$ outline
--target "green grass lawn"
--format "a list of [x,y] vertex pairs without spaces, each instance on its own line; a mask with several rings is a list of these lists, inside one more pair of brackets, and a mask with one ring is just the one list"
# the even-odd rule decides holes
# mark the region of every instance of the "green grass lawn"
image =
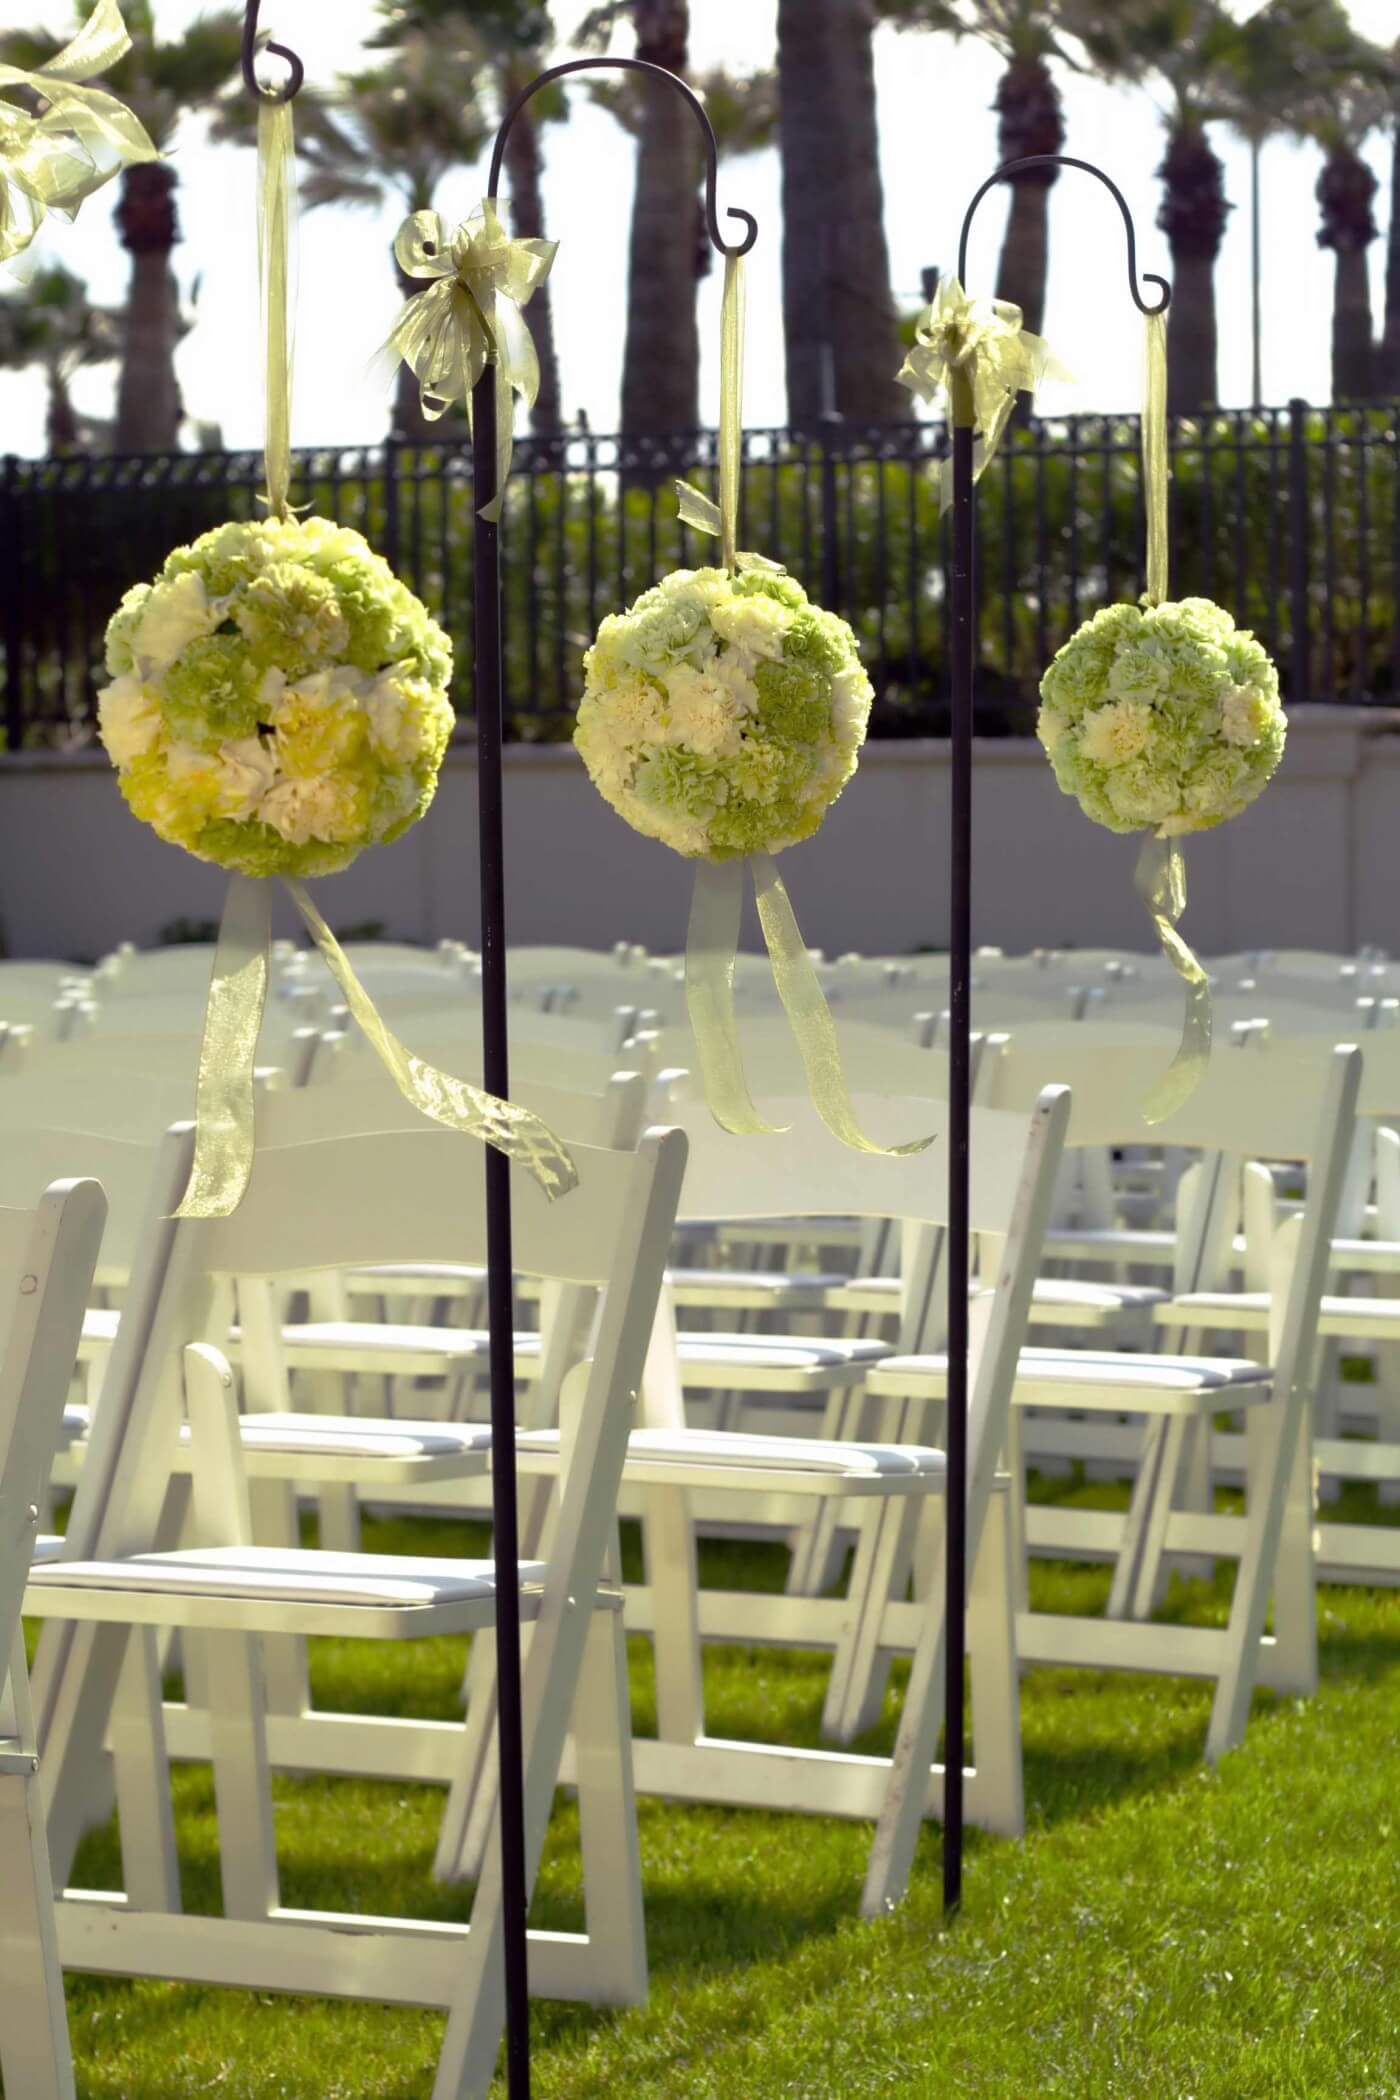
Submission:
[[[541,2003],[534,2012],[535,2087],[542,2100],[848,2100],[867,2095],[950,2100],[1400,2100],[1400,1592],[1329,1588],[1320,1597],[1323,1687],[1307,1704],[1259,1696],[1246,1743],[1212,1772],[1201,1763],[1209,1690],[1188,1681],[1036,1669],[1022,1693],[1029,1833],[1021,1843],[971,1836],[963,1917],[950,1932],[940,1920],[938,1829],[926,1827],[908,1900],[891,1920],[868,1924],[857,1913],[870,1826],[642,1802],[640,1819],[652,1984],[648,2006],[623,2015]],[[70,1977],[69,2004],[83,2100],[427,2100],[442,2026],[439,2016],[362,2005]],[[285,1780],[276,1782],[285,1902],[465,1919],[470,1892],[436,1888],[428,1875],[442,1795],[404,1784]],[[708,1717],[714,1732],[816,1744],[825,1663],[772,1651],[711,1650],[707,1658]],[[441,1640],[419,1648],[320,1643],[313,1665],[319,1704],[451,1717],[465,1644]],[[181,1768],[178,1818],[186,1907],[218,1908],[216,1829],[207,1768]],[[533,1915],[538,1923],[578,1930],[582,1919],[573,1809],[560,1797]],[[1035,1602],[1058,1610],[1102,1607],[1106,1572],[1033,1563]],[[709,1546],[702,1555],[708,1579],[763,1588],[782,1581],[779,1550]],[[114,1829],[87,1839],[75,1878],[90,1887],[120,1882]],[[1225,1585],[1175,1585],[1165,1611],[1220,1622],[1228,1593]],[[445,1550],[448,1526],[378,1523],[373,1544]],[[637,1728],[651,1728],[650,1650],[631,1644]],[[882,1726],[864,1747],[889,1747],[898,1678]],[[1113,1489],[1055,1489],[1101,1506]],[[1349,1513],[1376,1521],[1370,1494],[1357,1493]]]

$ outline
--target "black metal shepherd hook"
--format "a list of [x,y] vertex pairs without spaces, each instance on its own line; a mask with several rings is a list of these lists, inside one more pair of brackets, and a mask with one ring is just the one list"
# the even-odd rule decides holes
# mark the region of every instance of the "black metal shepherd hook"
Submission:
[[280,87],[264,86],[258,79],[255,68],[257,49],[260,0],[246,0],[241,53],[241,71],[246,90],[257,101],[288,102],[299,92],[304,82],[304,67],[298,55],[287,47],[274,41],[268,41],[263,49],[286,61],[289,69],[288,77]]
[[[968,1287],[970,1109],[971,860],[973,689],[976,664],[974,428],[955,420],[951,434],[953,477],[951,668],[950,1009],[947,1378],[946,1617],[943,1891],[945,1913],[951,1916],[960,1906],[962,1887],[965,1740],[964,1701],[967,1520]],[[999,166],[974,194],[961,227],[957,274],[965,292],[968,237],[978,205],[994,186],[1036,166],[1072,167],[1095,177],[1116,200],[1126,231],[1129,288],[1136,308],[1145,315],[1164,312],[1172,292],[1165,279],[1147,272],[1143,281],[1160,287],[1161,298],[1149,305],[1139,290],[1134,222],[1122,192],[1099,167],[1080,158],[1048,154],[1021,157]]]
[[[493,1530],[497,1607],[496,1648],[507,2075],[510,2100],[528,2100],[530,2088],[526,1854],[524,1820],[522,1696],[518,1582],[519,1531],[515,1470],[513,1283],[509,1161],[490,1147],[485,1155]],[[481,915],[483,1081],[488,1092],[509,1099],[502,766],[503,690],[498,524],[480,514],[497,496],[497,397],[494,371],[488,365],[472,396],[472,447],[474,490],[474,687],[477,733]],[[677,75],[648,61],[621,57],[573,60],[542,72],[516,95],[501,118],[490,165],[488,196],[496,200],[509,128],[525,103],[548,83],[571,73],[608,68],[639,72],[663,82],[687,103],[701,129],[706,157],[706,210],[710,240],[724,256],[746,254],[757,238],[757,222],[748,212],[732,209],[726,215],[744,222],[743,239],[726,244],[717,223],[717,142],[701,101]]]

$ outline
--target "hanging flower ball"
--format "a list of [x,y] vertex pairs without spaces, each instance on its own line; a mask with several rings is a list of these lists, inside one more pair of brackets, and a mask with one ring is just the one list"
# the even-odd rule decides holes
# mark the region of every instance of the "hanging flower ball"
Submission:
[[358,533],[317,517],[224,524],[170,555],[156,581],[130,590],[106,630],[106,664],[112,680],[98,694],[99,732],[130,808],[163,838],[208,861],[248,875],[314,876],[345,868],[365,845],[393,841],[428,808],[453,725],[451,643],[423,606]]
[[1193,598],[1151,606],[1115,605],[1096,614],[1061,649],[1043,677],[1037,732],[1063,792],[1074,795],[1089,818],[1120,834],[1146,828],[1165,838],[1202,831],[1242,812],[1267,785],[1283,753],[1286,730],[1275,666],[1258,640],[1209,599]]
[[586,680],[574,740],[596,788],[633,828],[690,858],[722,861],[762,850],[775,852],[812,835],[856,768],[873,694],[847,623],[811,604],[794,578],[757,564],[731,575],[720,568],[676,571],[639,597],[625,614],[606,617],[584,661]]

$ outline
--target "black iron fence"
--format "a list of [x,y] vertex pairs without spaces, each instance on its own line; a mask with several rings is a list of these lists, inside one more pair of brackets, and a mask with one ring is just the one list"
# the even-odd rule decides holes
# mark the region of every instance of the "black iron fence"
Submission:
[[[1320,410],[1296,401],[1281,409],[1227,412],[1172,427],[1173,595],[1207,594],[1259,634],[1278,662],[1287,701],[1400,702],[1400,403]],[[227,518],[257,516],[262,461],[255,453],[4,461],[0,476],[0,721],[7,747],[81,741],[91,733],[105,622],[126,587],[155,573],[168,550]],[[741,543],[780,561],[857,630],[877,693],[873,732],[897,737],[945,731],[949,536],[940,509],[941,424],[853,425],[833,420],[812,431],[758,430],[746,433]],[[581,685],[581,656],[599,621],[671,568],[713,560],[714,545],[678,522],[672,476],[715,486],[713,434],[633,441],[583,432],[517,443],[503,526],[507,727],[516,739],[547,740],[568,734]],[[1031,728],[1040,672],[1067,636],[1099,607],[1141,591],[1142,501],[1136,416],[1034,419],[1013,431],[982,481],[979,506],[980,728],[1015,735]],[[469,717],[472,501],[466,441],[299,453],[292,500],[360,528],[432,608],[459,643],[458,712]]]

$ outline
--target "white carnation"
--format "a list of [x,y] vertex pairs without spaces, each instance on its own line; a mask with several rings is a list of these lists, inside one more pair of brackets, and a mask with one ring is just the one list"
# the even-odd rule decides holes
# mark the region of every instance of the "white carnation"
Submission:
[[158,583],[150,590],[131,638],[132,655],[150,677],[163,674],[190,643],[212,633],[222,617],[221,607],[210,599],[201,575],[187,570],[167,582]]
[[710,621],[714,631],[722,639],[751,657],[774,659],[782,657],[784,636],[792,623],[792,615],[787,608],[762,595],[732,596],[710,607]]
[[157,699],[134,673],[124,673],[98,692],[98,716],[101,738],[113,762],[120,767],[127,766],[151,749],[160,735],[161,721]]

